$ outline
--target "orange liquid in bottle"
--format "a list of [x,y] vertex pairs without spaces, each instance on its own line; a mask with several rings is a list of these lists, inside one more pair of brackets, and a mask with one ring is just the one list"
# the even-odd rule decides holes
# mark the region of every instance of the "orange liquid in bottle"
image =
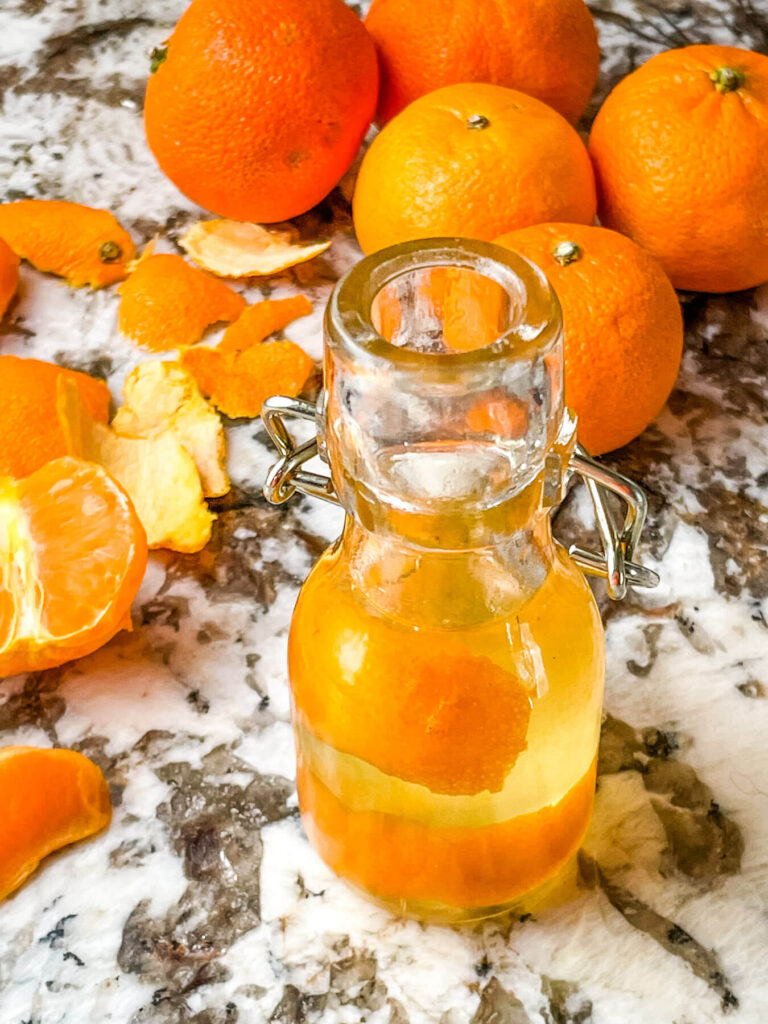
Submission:
[[[603,687],[603,632],[592,594],[578,569],[550,538],[547,516],[538,523],[539,577],[536,587],[520,585],[510,600],[511,573],[506,575],[502,615],[488,618],[489,595],[496,584],[492,564],[481,551],[430,552],[369,551],[375,540],[350,521],[339,544],[320,559],[303,588],[294,615],[289,646],[300,803],[306,830],[324,859],[341,876],[381,904],[397,912],[431,920],[465,921],[500,912],[554,876],[576,852],[588,825],[592,806]],[[450,626],[440,623],[448,608]]]

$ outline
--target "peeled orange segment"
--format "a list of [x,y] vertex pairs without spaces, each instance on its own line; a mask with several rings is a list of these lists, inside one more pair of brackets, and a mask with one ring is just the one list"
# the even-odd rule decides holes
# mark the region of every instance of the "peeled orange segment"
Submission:
[[140,364],[128,375],[123,388],[125,403],[117,412],[111,424],[113,430],[121,436],[136,438],[153,438],[170,430],[194,460],[206,497],[223,495],[229,491],[230,483],[226,468],[226,452],[224,430],[220,417],[213,408],[202,396],[192,376],[177,362],[149,361]]
[[199,222],[191,227],[179,240],[179,244],[195,262],[204,269],[219,276],[234,278],[271,275],[310,260],[326,251],[331,245],[330,241],[308,244],[295,243],[291,232],[271,232],[256,224],[221,219]]
[[127,264],[135,257],[135,246],[130,236],[109,211],[64,201],[34,199],[0,204],[0,236],[18,256],[27,260],[37,269],[64,277],[72,287],[87,286],[97,288],[119,281],[127,274]]
[[271,335],[282,330],[296,319],[309,315],[313,308],[311,302],[303,295],[297,295],[289,298],[263,301],[248,307],[238,319],[228,327],[222,339],[217,347],[220,352],[239,352],[262,341]]
[[252,418],[259,415],[264,401],[273,394],[294,396],[298,395],[312,372],[313,360],[303,349],[288,340],[254,345],[239,353],[228,353],[202,346],[185,350],[181,358],[182,364],[195,378],[201,390],[220,411],[232,418],[245,417]]
[[22,481],[0,477],[0,676],[52,667],[97,650],[129,622],[130,606],[142,580],[148,556],[145,533],[128,497],[100,466],[66,457],[51,461]]
[[148,439],[121,437],[110,428],[96,422],[89,416],[72,384],[64,380],[59,393],[59,413],[71,454],[101,465],[126,491],[146,532],[147,542],[151,548],[163,547],[182,552],[197,552],[208,542],[214,517],[204,502],[201,481],[192,457],[169,429]]
[[107,423],[109,413],[110,393],[105,382],[81,373],[65,369],[53,363],[3,354],[0,358],[0,476],[24,477],[38,469],[50,460],[68,454],[67,444],[57,415],[57,382],[63,378],[74,382],[90,415],[99,422]]
[[180,256],[173,254],[156,254],[139,260],[134,271],[120,289],[119,326],[121,331],[138,345],[151,351],[164,351],[193,344],[199,340],[208,326],[221,321],[228,322],[237,319],[246,307],[246,300],[223,282],[190,265]]
[[109,790],[101,770],[87,758],[77,752],[64,749],[41,749],[29,747],[0,747],[0,818],[2,822],[0,833],[0,901],[17,889],[49,853],[96,833],[109,824],[111,817]]
[[18,271],[19,265],[19,259],[9,246],[0,237],[0,319],[4,315],[18,287],[19,275]]

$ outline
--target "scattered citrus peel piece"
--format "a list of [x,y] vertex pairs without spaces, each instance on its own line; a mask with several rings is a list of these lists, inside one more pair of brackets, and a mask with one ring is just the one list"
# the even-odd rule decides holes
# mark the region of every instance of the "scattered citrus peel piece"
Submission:
[[177,254],[151,254],[138,260],[133,272],[120,288],[119,326],[121,331],[139,346],[151,351],[163,351],[192,344],[199,340],[208,326],[218,322],[236,320],[246,308],[246,300],[223,282],[192,266]]
[[256,344],[241,352],[222,352],[217,349],[200,346],[185,350],[181,356],[181,363],[194,377],[203,393],[224,414],[233,418],[258,416],[265,399],[275,394],[297,396],[311,374],[314,365],[310,356],[300,347],[289,341],[279,341],[266,344]]
[[209,541],[213,517],[205,504],[200,478],[193,459],[170,429],[149,438],[121,437],[109,427],[94,421],[83,405],[76,387],[64,378],[59,383],[58,404],[59,417],[72,455],[98,464],[114,477],[127,493],[145,530],[149,548],[163,547],[182,552],[197,552]]
[[88,286],[98,288],[118,281],[125,277],[128,265],[135,257],[135,246],[130,236],[109,211],[66,201],[31,199],[0,204],[0,235],[15,253],[32,264],[37,269],[64,277],[72,287]]
[[302,294],[283,299],[261,301],[247,308],[236,321],[227,328],[222,339],[217,347],[220,352],[239,352],[283,329],[296,319],[309,315],[313,308],[311,302]]
[[206,497],[221,496],[229,491],[230,483],[226,468],[226,453],[224,429],[220,417],[202,396],[193,377],[178,362],[148,361],[140,364],[128,375],[123,387],[124,405],[119,408],[111,424],[113,430],[125,438],[152,438],[170,430],[194,460]]
[[326,251],[331,245],[330,240],[307,245],[296,244],[290,232],[270,232],[256,224],[226,220],[210,220],[196,223],[180,238],[179,244],[199,266],[219,276],[233,278],[270,275],[310,260]]

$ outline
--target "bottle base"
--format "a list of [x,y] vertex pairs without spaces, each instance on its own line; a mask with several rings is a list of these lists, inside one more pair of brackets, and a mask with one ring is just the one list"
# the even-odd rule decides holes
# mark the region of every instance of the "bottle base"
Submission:
[[450,927],[475,924],[490,919],[506,915],[522,917],[555,907],[574,899],[578,894],[578,849],[553,875],[531,890],[504,902],[484,906],[463,908],[432,901],[381,898],[347,879],[341,878],[347,888],[369,903],[397,917],[414,920],[426,924]]

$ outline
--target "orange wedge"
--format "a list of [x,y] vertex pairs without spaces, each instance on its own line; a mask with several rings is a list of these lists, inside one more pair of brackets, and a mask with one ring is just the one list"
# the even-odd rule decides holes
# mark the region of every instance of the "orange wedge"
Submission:
[[101,770],[87,758],[77,752],[64,749],[41,749],[29,747],[9,747],[0,749],[0,817],[2,821],[0,832],[0,900],[20,886],[46,856],[57,849],[91,835],[105,827],[111,819],[109,790]]
[[0,478],[0,677],[52,667],[97,650],[121,629],[130,626],[130,605],[142,581],[147,559],[146,535],[126,494],[102,468],[90,463],[67,457],[54,460],[20,482],[9,477]]

